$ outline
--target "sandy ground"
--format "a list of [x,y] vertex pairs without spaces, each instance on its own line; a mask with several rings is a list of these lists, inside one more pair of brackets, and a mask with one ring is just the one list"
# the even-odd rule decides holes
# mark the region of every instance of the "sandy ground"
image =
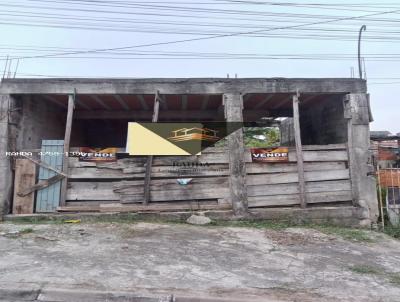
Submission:
[[302,228],[293,228],[282,230],[242,228],[236,227],[208,227],[173,224],[140,223],[134,224],[103,223],[85,224],[42,224],[34,225],[3,223],[0,227],[0,288],[16,287],[23,288],[37,287],[42,288],[138,292],[142,294],[174,294],[178,300],[180,296],[201,297],[222,297],[239,301],[365,301],[400,301],[400,242],[379,233],[367,232],[372,242],[346,240],[337,235],[328,235],[312,229]]

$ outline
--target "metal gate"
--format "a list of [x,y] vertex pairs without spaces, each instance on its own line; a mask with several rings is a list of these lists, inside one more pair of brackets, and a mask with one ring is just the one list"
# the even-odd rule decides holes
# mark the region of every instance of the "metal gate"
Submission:
[[[45,188],[38,191],[36,201],[36,212],[55,212],[60,203],[60,199],[61,181],[59,181]],[[56,169],[60,171],[62,170],[63,158],[63,154],[64,140],[43,140],[40,155],[41,161]],[[46,180],[56,175],[56,173],[50,170],[40,166],[38,180]]]

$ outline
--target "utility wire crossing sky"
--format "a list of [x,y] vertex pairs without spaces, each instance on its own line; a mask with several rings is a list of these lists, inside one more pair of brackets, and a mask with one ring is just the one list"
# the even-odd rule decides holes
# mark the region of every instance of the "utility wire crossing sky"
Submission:
[[351,1],[288,1],[193,0],[136,1],[118,0],[0,0],[0,31],[2,38],[0,45],[0,58],[6,76],[28,77],[224,77],[228,75],[242,77],[351,77],[358,75],[357,50],[358,31],[363,24],[368,28],[363,34],[361,51],[373,109],[375,121],[372,125],[372,130],[388,130],[394,133],[400,132],[400,125],[396,123],[400,110],[396,100],[400,84],[400,3],[393,1],[381,2]]

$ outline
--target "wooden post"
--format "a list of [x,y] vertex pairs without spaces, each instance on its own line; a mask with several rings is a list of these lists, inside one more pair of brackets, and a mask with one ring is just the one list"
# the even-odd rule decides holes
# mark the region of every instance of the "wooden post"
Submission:
[[[71,133],[72,128],[73,114],[75,103],[76,91],[74,91],[74,94],[69,95],[68,98],[68,109],[67,113],[66,126],[64,140],[64,146],[63,148],[64,152],[63,165],[62,172],[67,175],[68,173],[68,167],[69,153]],[[60,206],[65,206],[67,192],[68,178],[69,177],[65,177],[62,181],[61,188],[61,193]]]
[[[227,137],[228,143],[229,166],[230,172],[229,178],[230,196],[229,196],[235,215],[240,216],[246,216],[248,213],[247,189],[245,179],[246,179],[245,160],[245,155],[243,133],[243,129],[241,128],[232,133]],[[241,94],[224,94],[224,107],[228,130],[229,130],[229,122],[243,122],[243,100]]]
[[[144,197],[143,204],[146,205],[149,203],[150,199],[150,188],[151,174],[151,170],[153,158],[153,156],[148,156],[146,166],[145,176],[144,187]],[[157,91],[155,96],[154,103],[154,107],[153,111],[152,122],[156,122],[158,121],[160,100],[159,91]]]
[[35,184],[36,172],[36,165],[32,162],[26,159],[16,159],[15,170],[14,192],[13,205],[13,214],[29,214],[33,213],[34,205],[34,193],[30,192],[29,194],[22,196],[18,193],[22,190],[26,189]]
[[293,112],[294,130],[294,134],[296,149],[297,166],[299,183],[299,190],[300,204],[301,208],[305,208],[307,204],[305,189],[304,165],[303,161],[303,157],[301,137],[300,121],[299,110],[299,95],[298,93],[295,95],[293,95]]

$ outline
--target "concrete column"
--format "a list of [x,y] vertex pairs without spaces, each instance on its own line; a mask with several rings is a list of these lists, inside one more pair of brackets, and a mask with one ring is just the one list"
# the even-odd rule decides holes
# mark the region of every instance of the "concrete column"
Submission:
[[9,142],[9,108],[11,100],[10,96],[6,95],[0,95],[0,220],[2,220],[3,214],[8,214],[11,202],[12,178],[12,172],[10,158],[5,155],[8,150]]
[[[246,177],[244,148],[243,129],[241,128],[232,133],[227,137],[228,143],[229,168],[230,170],[229,180],[230,192],[230,199],[235,215],[239,216],[243,216],[247,215],[247,207],[248,203],[247,198]],[[228,132],[230,127],[229,122],[243,122],[243,100],[241,94],[224,94],[223,98],[225,117],[228,124]]]
[[369,103],[367,94],[349,94],[345,97],[344,104],[344,115],[347,120],[348,140],[349,164],[351,178],[353,199],[354,205],[363,209],[361,225],[367,226],[376,222],[379,214],[376,186],[376,180],[374,176],[370,175],[373,170],[370,160],[370,154],[369,150],[370,140],[370,132],[369,128],[370,116]]

